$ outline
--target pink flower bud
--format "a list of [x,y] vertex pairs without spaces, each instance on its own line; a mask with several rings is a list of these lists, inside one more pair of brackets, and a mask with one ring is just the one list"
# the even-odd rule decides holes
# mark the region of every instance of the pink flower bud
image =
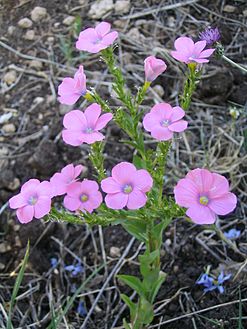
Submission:
[[153,56],[148,56],[144,61],[145,79],[147,82],[151,82],[154,80],[161,74],[166,70],[167,66],[164,61]]

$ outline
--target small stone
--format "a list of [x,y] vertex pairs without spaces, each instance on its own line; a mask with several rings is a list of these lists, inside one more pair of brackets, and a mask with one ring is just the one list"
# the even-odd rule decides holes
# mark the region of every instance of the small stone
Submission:
[[45,100],[45,98],[43,97],[37,96],[39,97],[37,97],[33,100],[33,104],[38,105],[44,102]]
[[119,14],[124,14],[129,12],[130,8],[130,1],[128,0],[117,0],[116,5],[115,3],[115,8],[114,8],[116,13]]
[[31,18],[34,22],[38,22],[45,18],[47,16],[47,12],[46,8],[37,6],[37,7],[34,8],[31,12]]
[[131,39],[132,43],[134,41],[141,42],[145,40],[145,39],[144,35],[140,33],[138,28],[134,27],[130,29],[126,35],[127,39]]
[[165,241],[165,245],[169,247],[169,245],[170,247],[172,243],[171,239],[168,239]]
[[156,85],[152,87],[154,88],[153,89],[158,95],[159,96],[161,97],[164,96],[165,91],[164,90],[162,86],[160,85]]
[[118,247],[114,247],[114,246],[110,248],[110,256],[114,258],[120,257],[121,255],[120,249]]
[[89,17],[95,19],[102,19],[102,16],[111,11],[114,7],[113,0],[101,0],[92,4],[92,5],[88,14]]
[[15,246],[18,247],[22,247],[21,241],[19,237],[20,236],[15,236]]
[[247,17],[247,10],[246,8],[243,12],[243,16],[246,17]]
[[170,28],[174,28],[176,24],[176,20],[174,16],[168,16],[168,20],[167,23]]
[[63,20],[63,24],[69,26],[73,24],[75,20],[75,17],[73,16],[68,16]]
[[4,253],[7,252],[8,247],[7,249],[7,243],[5,242],[1,243],[0,244],[0,253]]
[[59,28],[60,24],[60,22],[55,22],[54,24],[54,28]]
[[53,44],[55,40],[55,38],[51,36],[47,38],[47,42],[51,44]]
[[17,190],[20,186],[20,180],[18,178],[14,178],[14,180],[8,184],[7,188],[12,191],[13,191]]
[[29,65],[30,67],[35,69],[40,70],[42,69],[42,62],[41,62],[37,60],[31,60],[29,63]]
[[13,227],[14,231],[17,232],[19,231],[21,226],[19,224],[15,224]]
[[26,29],[30,28],[33,24],[31,20],[29,18],[25,17],[26,18],[23,18],[17,23],[20,28]]
[[235,12],[236,8],[235,6],[229,5],[225,5],[223,9],[223,11],[227,13],[231,13]]
[[0,157],[8,154],[9,153],[9,149],[7,147],[3,146],[0,148]]
[[79,4],[83,6],[86,6],[88,4],[88,0],[79,0]]
[[0,263],[0,269],[1,271],[4,270],[5,266],[3,263]]
[[11,35],[12,36],[15,32],[16,28],[13,26],[9,26],[8,29],[8,31],[7,31],[9,35]]
[[115,20],[114,23],[114,27],[115,27],[119,30],[120,29],[124,29],[126,25],[126,22],[123,20]]
[[10,71],[9,71],[4,75],[3,80],[6,84],[10,85],[14,83],[16,81],[17,77],[16,71],[12,70]]
[[174,273],[177,273],[179,270],[179,266],[177,265],[176,264],[173,268]]
[[35,31],[33,30],[29,30],[25,33],[24,38],[26,40],[27,40],[31,41],[35,39]]
[[6,133],[14,133],[16,130],[16,128],[14,124],[10,123],[8,124],[4,124],[2,127],[3,132]]

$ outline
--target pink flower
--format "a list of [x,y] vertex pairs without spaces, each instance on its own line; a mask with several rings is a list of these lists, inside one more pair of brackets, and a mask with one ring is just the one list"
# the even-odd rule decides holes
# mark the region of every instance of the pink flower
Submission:
[[31,221],[33,217],[39,219],[48,214],[51,208],[51,204],[52,190],[51,184],[47,181],[40,182],[38,179],[31,179],[25,183],[21,188],[21,192],[17,195],[12,197],[9,201],[9,206],[13,209],[17,209],[17,217],[21,223],[27,223]]
[[164,61],[153,56],[148,56],[144,61],[145,79],[147,82],[151,82],[154,80],[161,74],[166,70],[167,66]]
[[187,64],[193,62],[202,63],[206,63],[210,61],[207,58],[211,56],[215,49],[209,49],[203,50],[206,46],[206,42],[205,40],[194,43],[192,39],[188,37],[181,37],[177,39],[176,39],[174,44],[176,51],[171,51],[171,55],[176,59]]
[[172,108],[170,104],[166,103],[159,103],[154,106],[149,113],[144,116],[143,123],[144,128],[151,133],[152,137],[161,141],[165,141],[171,139],[173,136],[173,132],[182,132],[187,128],[188,122],[180,119],[184,117],[185,113],[181,107],[177,106]]
[[98,104],[94,103],[86,108],[85,112],[78,110],[74,110],[68,113],[64,117],[63,124],[66,129],[62,131],[62,135],[64,142],[73,146],[78,146],[84,143],[91,144],[97,141],[100,141],[104,139],[104,135],[98,131],[103,129],[106,125],[113,117],[111,113],[107,113],[100,116],[101,112],[101,108]]
[[58,86],[58,95],[61,97],[58,97],[59,102],[63,104],[70,105],[71,105],[75,104],[80,97],[85,95],[87,91],[86,88],[86,75],[84,74],[84,70],[82,65],[80,65],[79,70],[75,73],[74,78],[67,77],[63,79],[62,83]]
[[80,210],[84,212],[85,210],[89,212],[90,213],[95,209],[99,207],[102,202],[102,195],[99,191],[99,187],[97,183],[94,181],[85,179],[81,182],[76,182],[71,185],[70,186],[67,191],[67,194],[64,199],[64,206],[71,211],[73,211]]
[[94,28],[88,28],[81,32],[79,36],[79,38],[76,43],[76,48],[79,50],[87,51],[91,53],[97,53],[102,50],[110,46],[117,39],[118,35],[119,34],[115,31],[110,32],[111,26],[112,25],[106,22],[101,22]]
[[186,213],[192,220],[194,222],[198,224],[213,224],[216,219],[216,215],[225,215],[233,211],[236,207],[237,199],[235,195],[229,191],[229,184],[227,180],[224,176],[211,172],[205,169],[194,169],[187,174],[185,178],[180,180],[174,189],[175,199],[177,204],[188,209]]
[[73,164],[69,164],[62,169],[60,173],[56,173],[51,177],[50,182],[52,186],[53,190],[53,196],[63,195],[63,194],[67,193],[67,189],[75,182],[76,182],[76,179],[80,174],[83,169],[83,165],[78,165],[74,167]]
[[107,206],[112,209],[121,209],[126,206],[130,209],[138,209],[142,207],[146,204],[147,198],[146,193],[151,189],[153,184],[153,180],[150,174],[145,170],[137,170],[133,164],[126,162],[121,162],[112,169],[112,177],[107,178],[102,180],[101,185],[102,190],[107,193],[105,200]]

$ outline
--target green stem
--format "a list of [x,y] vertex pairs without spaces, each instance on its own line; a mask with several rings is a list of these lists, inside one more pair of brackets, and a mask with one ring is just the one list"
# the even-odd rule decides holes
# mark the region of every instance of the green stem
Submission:
[[96,142],[91,145],[91,152],[89,156],[94,168],[96,171],[98,175],[98,180],[100,181],[106,177],[106,175],[104,167],[104,157],[103,153],[104,145],[102,142]]
[[233,66],[234,66],[239,69],[245,73],[247,73],[247,68],[241,65],[240,65],[229,58],[227,56],[223,55],[222,54],[221,58]]
[[189,63],[188,65],[189,73],[188,73],[186,81],[185,81],[183,94],[181,98],[181,106],[185,111],[188,110],[191,102],[192,95],[196,88],[196,82],[198,78],[198,76],[196,72],[196,63]]

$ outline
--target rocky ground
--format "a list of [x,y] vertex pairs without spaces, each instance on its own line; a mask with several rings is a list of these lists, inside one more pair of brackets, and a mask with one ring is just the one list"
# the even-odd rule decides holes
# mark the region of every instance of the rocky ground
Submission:
[[[46,224],[42,221],[34,221],[27,225],[18,224],[14,213],[8,209],[8,199],[19,191],[21,184],[31,178],[48,179],[53,173],[69,163],[82,164],[87,167],[86,176],[92,176],[93,172],[88,159],[88,146],[74,148],[64,144],[61,138],[62,118],[72,108],[57,103],[57,87],[65,76],[72,75],[80,63],[84,65],[88,79],[88,86],[95,87],[104,99],[112,95],[109,73],[97,55],[86,55],[76,51],[74,44],[80,30],[94,25],[101,20],[109,21],[120,34],[118,50],[120,64],[131,88],[135,89],[143,80],[143,60],[151,54],[164,59],[168,65],[166,73],[155,81],[143,106],[147,111],[155,102],[164,101],[176,104],[183,84],[183,66],[178,65],[169,55],[176,37],[183,35],[192,36],[196,41],[199,32],[209,25],[219,27],[227,56],[240,64],[247,65],[247,9],[245,1],[209,1],[205,0],[175,1],[138,0],[134,1],[40,0],[3,0],[0,6],[0,76],[1,80],[0,99],[0,307],[0,327],[5,328],[5,314],[14,284],[15,274],[24,255],[27,242],[30,238],[31,253],[13,317],[15,328],[47,328],[51,320],[51,305],[58,311],[60,306],[84,283],[71,306],[57,328],[79,328],[84,324],[88,328],[107,329],[121,327],[122,319],[127,313],[120,299],[120,292],[131,292],[113,276],[105,289],[101,289],[107,277],[117,273],[137,273],[137,254],[143,250],[142,246],[118,226],[92,229],[57,223]],[[191,169],[205,166],[228,177],[239,202],[236,211],[221,220],[223,231],[233,227],[241,230],[241,236],[236,242],[239,253],[234,252],[215,236],[181,219],[175,220],[165,234],[162,257],[163,271],[168,272],[168,278],[159,295],[155,310],[155,326],[149,328],[186,329],[197,328],[243,328],[247,325],[245,318],[241,327],[238,320],[241,304],[243,316],[246,315],[246,223],[246,165],[247,155],[246,104],[247,83],[246,74],[215,57],[204,69],[202,78],[188,113],[190,126],[181,139],[174,140],[168,163],[165,192],[171,194],[175,182]],[[123,133],[112,123],[107,129],[106,164],[108,169],[118,162],[132,159],[132,150],[118,142]],[[232,278],[226,285],[226,293],[221,295],[216,292],[205,294],[195,281],[209,264],[214,274],[223,268],[232,274]],[[79,262],[84,266],[75,277],[65,270],[65,266]],[[105,261],[107,265],[99,271],[87,283],[86,279]],[[91,314],[88,318],[77,310],[80,302],[84,305],[85,312]],[[57,259],[56,268],[51,265],[51,258]],[[97,305],[92,305],[100,293]]]

